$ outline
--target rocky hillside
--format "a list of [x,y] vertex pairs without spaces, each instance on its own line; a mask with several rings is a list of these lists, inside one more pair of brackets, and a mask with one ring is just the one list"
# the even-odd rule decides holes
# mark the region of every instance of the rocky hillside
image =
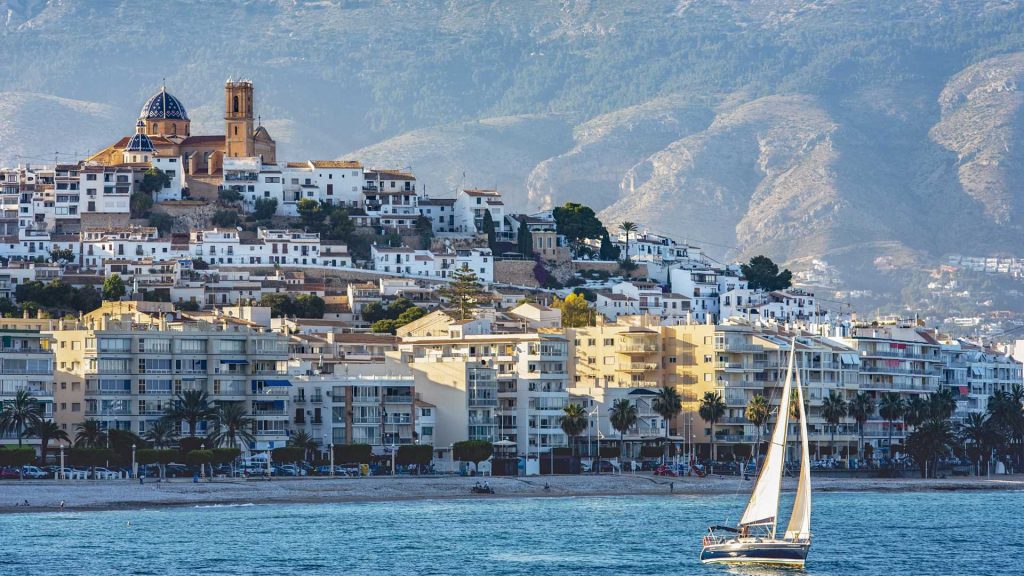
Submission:
[[1023,255],[1020,73],[1024,70],[1024,8],[1019,0],[757,0],[658,0],[636,4],[614,0],[504,1],[243,0],[215,3],[187,0],[160,3],[159,14],[146,2],[87,3],[57,0],[0,0],[0,162],[69,160],[131,131],[140,104],[164,82],[188,107],[199,131],[220,131],[221,84],[229,76],[255,80],[259,113],[287,158],[359,157],[371,164],[413,168],[432,195],[450,194],[458,185],[498,186],[515,208],[536,209],[574,200],[589,203],[610,222],[632,219],[645,227],[703,244],[720,258],[763,252],[796,265],[819,255],[847,270],[846,285],[897,294],[901,269],[931,265],[948,252]]

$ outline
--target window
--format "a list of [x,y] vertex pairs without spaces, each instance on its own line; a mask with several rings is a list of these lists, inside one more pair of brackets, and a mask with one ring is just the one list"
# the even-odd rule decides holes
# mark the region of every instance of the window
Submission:
[[[239,100],[237,95],[233,96],[233,107],[232,111],[235,113],[239,113]],[[237,133],[237,126],[236,128],[236,135]]]

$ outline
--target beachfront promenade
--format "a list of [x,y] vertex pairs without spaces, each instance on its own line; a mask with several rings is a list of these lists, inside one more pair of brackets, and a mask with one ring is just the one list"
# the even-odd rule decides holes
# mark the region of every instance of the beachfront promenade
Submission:
[[[58,511],[61,500],[65,502],[64,511],[144,508],[175,506],[381,501],[408,499],[583,496],[602,495],[697,495],[730,494],[749,490],[751,482],[737,477],[698,478],[694,477],[665,478],[639,475],[508,477],[469,478],[457,477],[276,478],[272,480],[221,479],[197,483],[188,478],[161,482],[150,481],[143,485],[127,480],[93,481],[66,481],[44,480],[3,482],[0,494],[0,513]],[[917,478],[886,479],[844,478],[815,478],[815,491],[927,491],[972,490],[1024,490],[1024,474],[1006,476],[954,478],[921,480]],[[496,492],[494,496],[472,495],[469,489],[478,481],[487,481]],[[783,489],[795,490],[795,482],[788,478]],[[27,499],[29,508],[22,506]]]

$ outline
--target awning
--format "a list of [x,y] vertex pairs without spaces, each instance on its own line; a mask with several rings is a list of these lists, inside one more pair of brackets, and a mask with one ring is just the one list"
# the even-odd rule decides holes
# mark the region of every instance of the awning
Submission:
[[984,372],[982,367],[976,366],[971,366],[971,371],[973,376],[978,377],[984,377]]
[[271,386],[286,387],[291,386],[290,380],[263,380],[264,386]]
[[841,363],[845,365],[860,365],[860,359],[858,355],[854,353],[842,353],[840,356]]
[[959,386],[959,391],[960,395],[967,395],[969,394],[969,390],[968,386]]
[[234,365],[246,365],[250,363],[247,360],[237,359],[223,359],[219,361],[221,364]]

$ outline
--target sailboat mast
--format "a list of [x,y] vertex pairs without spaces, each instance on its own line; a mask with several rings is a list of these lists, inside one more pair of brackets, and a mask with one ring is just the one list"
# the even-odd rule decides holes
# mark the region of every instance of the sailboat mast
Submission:
[[791,517],[784,537],[789,540],[805,540],[810,538],[811,487],[809,452],[807,425],[807,419],[805,411],[799,369],[796,375],[796,383],[797,399],[799,406],[799,412],[801,447],[801,462],[799,476],[799,483]]

